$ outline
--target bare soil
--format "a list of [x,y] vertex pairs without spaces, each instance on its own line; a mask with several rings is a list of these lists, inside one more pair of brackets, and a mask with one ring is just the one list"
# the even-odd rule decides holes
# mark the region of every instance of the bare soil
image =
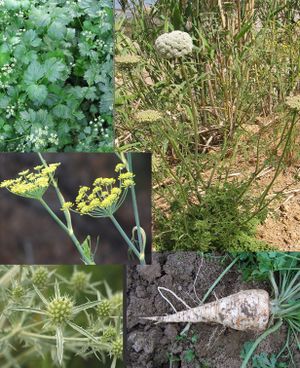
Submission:
[[[141,317],[146,316],[163,315],[173,313],[171,308],[158,292],[157,287],[162,286],[170,289],[192,306],[196,305],[196,298],[193,288],[193,284],[197,273],[201,265],[195,289],[198,297],[202,298],[211,285],[225,268],[216,257],[202,259],[196,252],[178,252],[174,253],[154,253],[152,265],[143,267],[137,266],[128,268],[127,277],[127,368],[198,368],[239,368],[242,361],[240,355],[245,342],[255,340],[259,335],[252,332],[242,332],[224,328],[218,325],[212,325],[201,323],[191,325],[187,338],[179,339],[177,337],[186,325],[182,324],[160,324],[156,325],[152,322],[142,320]],[[245,283],[237,269],[232,268],[217,286],[207,301],[212,301],[239,291],[252,288],[262,288],[270,292],[266,283]],[[286,331],[284,327],[279,332],[270,336],[262,342],[256,352],[269,354],[278,352],[283,344],[286,336]],[[184,306],[172,298],[173,303],[177,310],[183,310]],[[186,355],[192,350],[195,356],[190,363],[186,360]],[[300,358],[299,355],[296,359],[296,366],[300,366]],[[169,362],[173,355],[173,363]],[[194,342],[190,341],[193,336]]]

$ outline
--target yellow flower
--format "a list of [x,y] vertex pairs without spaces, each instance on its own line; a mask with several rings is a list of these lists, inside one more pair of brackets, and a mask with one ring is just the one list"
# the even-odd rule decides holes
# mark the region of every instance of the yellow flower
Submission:
[[21,172],[17,173],[19,174],[17,175],[24,176],[29,173],[29,169],[28,169],[26,170],[25,170]]
[[[49,172],[44,169],[40,172],[32,172],[28,169],[17,174],[20,176],[15,179],[11,179],[3,181],[0,185],[0,188],[4,188],[8,189],[12,193],[23,197],[30,198],[40,200],[48,188],[50,184],[50,179]],[[53,173],[59,165],[59,163],[49,165],[50,172]]]
[[62,210],[68,210],[72,208],[73,207],[73,203],[69,201],[70,202],[65,202],[62,207]]
[[120,163],[118,164],[117,164],[115,168],[115,172],[118,172],[122,170],[126,167],[125,164],[121,163]]
[[131,179],[125,179],[122,184],[122,187],[127,188],[135,185],[135,182]]
[[[119,173],[118,181],[120,181],[116,187],[117,181],[115,178],[95,178],[92,189],[86,186],[80,188],[75,200],[76,205],[72,210],[82,215],[87,214],[93,217],[107,217],[112,216],[115,211],[122,205],[126,195],[128,187],[133,186],[134,184],[134,174],[130,172]],[[116,172],[119,172],[125,168],[125,164],[118,164],[115,169]]]

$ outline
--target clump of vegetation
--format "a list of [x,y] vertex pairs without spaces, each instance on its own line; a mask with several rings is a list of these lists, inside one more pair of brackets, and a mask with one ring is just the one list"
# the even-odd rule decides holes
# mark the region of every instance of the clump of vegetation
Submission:
[[[1,348],[0,362],[2,367],[26,366],[33,361],[40,365],[49,366],[61,366],[68,367],[70,358],[73,364],[81,358],[90,363],[100,360],[103,367],[109,367],[114,368],[121,365],[123,348],[122,341],[122,314],[119,307],[115,302],[115,295],[120,292],[115,286],[113,291],[101,273],[101,268],[95,267],[88,272],[81,267],[79,271],[73,266],[61,266],[56,269],[52,266],[43,267],[43,272],[48,274],[48,282],[41,289],[36,282],[37,275],[42,269],[35,266],[0,266],[0,314]],[[74,277],[77,273],[84,274],[91,282],[77,293],[70,286],[74,281]],[[97,312],[97,308],[104,300],[108,300],[112,306],[104,319]],[[115,276],[121,277],[122,271],[120,267],[113,271]]]
[[256,216],[251,216],[251,211],[254,204],[252,200],[248,198],[242,198],[244,187],[236,184],[228,183],[221,187],[211,187],[203,197],[200,204],[191,204],[186,211],[184,221],[182,219],[182,214],[180,211],[180,204],[176,202],[171,205],[171,213],[166,222],[161,221],[161,225],[162,234],[158,240],[157,245],[159,249],[164,250],[180,249],[181,250],[197,250],[202,251],[213,250],[224,251],[228,250],[233,251],[256,251],[268,248],[267,244],[255,238],[256,230],[257,225],[265,219],[266,211],[260,211]]
[[111,149],[113,137],[112,118],[112,108],[113,38],[113,2],[109,0],[51,1],[37,0],[2,0],[0,5],[0,151],[25,152],[38,151],[101,151]]
[[[116,27],[117,35],[116,51],[119,61],[116,65],[116,95],[118,143],[138,150],[151,150],[154,154],[154,191],[156,202],[154,209],[156,234],[155,245],[158,250],[173,249],[239,249],[258,250],[266,246],[256,239],[256,225],[266,219],[266,211],[271,217],[287,187],[275,188],[279,177],[287,167],[291,167],[295,175],[287,186],[298,183],[296,163],[299,159],[299,135],[297,127],[299,122],[299,63],[300,49],[298,40],[300,31],[298,19],[299,6],[292,2],[282,3],[274,0],[249,2],[191,1],[157,0],[149,7],[146,1],[134,2],[122,1],[126,14],[119,14]],[[141,61],[136,63],[123,62],[126,58]],[[220,223],[214,226],[214,218]],[[229,203],[238,198],[238,203]],[[265,179],[261,187],[260,179]],[[244,193],[239,195],[242,186]]]

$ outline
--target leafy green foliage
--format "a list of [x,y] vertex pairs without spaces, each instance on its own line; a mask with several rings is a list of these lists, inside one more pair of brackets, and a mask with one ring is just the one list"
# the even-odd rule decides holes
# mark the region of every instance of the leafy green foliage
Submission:
[[113,87],[112,83],[113,65],[113,0],[81,0],[77,1],[55,0],[48,1],[40,0],[2,0],[0,4],[0,151],[38,151],[102,151],[111,149],[113,138],[112,115]]
[[[269,355],[265,353],[261,353],[261,354],[254,355],[252,358],[252,362],[251,367],[254,368],[287,368],[288,364],[284,362],[279,362],[274,353]],[[251,342],[246,342],[241,353],[241,358],[244,359],[251,347],[253,343]]]
[[227,183],[222,187],[211,187],[203,197],[201,205],[191,205],[186,213],[180,212],[180,203],[173,203],[171,215],[163,221],[160,229],[163,235],[158,244],[158,250],[169,250],[173,249],[184,250],[196,250],[205,251],[213,249],[231,251],[256,251],[266,249],[267,245],[255,238],[256,228],[260,221],[263,221],[265,214],[261,213],[250,220],[251,215],[252,201],[242,197],[243,187],[240,185]]
[[300,254],[291,252],[290,253],[278,252],[264,252],[250,253],[246,252],[239,255],[240,260],[239,267],[243,273],[244,280],[267,280],[270,272],[293,269],[300,266],[299,255]]

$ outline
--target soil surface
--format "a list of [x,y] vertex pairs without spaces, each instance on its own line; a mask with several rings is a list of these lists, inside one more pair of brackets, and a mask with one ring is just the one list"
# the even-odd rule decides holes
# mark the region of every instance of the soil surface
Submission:
[[[147,316],[164,315],[173,313],[172,309],[156,290],[158,286],[169,288],[185,301],[189,306],[197,306],[197,297],[201,299],[212,284],[225,268],[217,258],[202,258],[194,252],[179,252],[175,253],[153,253],[153,264],[145,267],[133,266],[128,268],[127,277],[127,368],[198,368],[240,368],[242,360],[240,356],[243,347],[246,342],[255,340],[260,334],[252,332],[241,332],[220,326],[201,323],[191,325],[187,337],[177,338],[187,324],[155,324],[149,321],[143,321],[140,317]],[[268,285],[263,283],[245,283],[237,269],[232,268],[225,276],[217,286],[207,302],[224,297],[239,291],[254,288],[262,288],[268,291]],[[284,326],[279,333],[271,335],[261,343],[256,352],[270,354],[278,352],[283,344],[286,336]],[[185,309],[183,305],[169,295],[177,311]],[[200,269],[195,287],[196,297],[193,286],[199,267]],[[299,355],[296,359],[296,366],[300,366],[300,358]]]

